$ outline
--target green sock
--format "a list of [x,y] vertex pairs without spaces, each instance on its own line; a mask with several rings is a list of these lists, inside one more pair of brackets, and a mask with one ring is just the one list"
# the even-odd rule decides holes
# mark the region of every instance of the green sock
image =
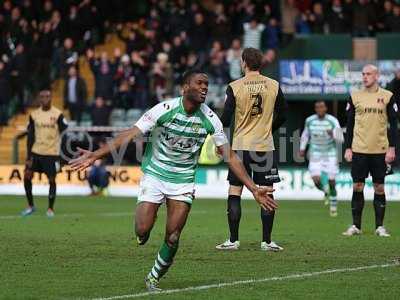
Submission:
[[329,196],[330,188],[328,181],[328,178],[325,172],[322,172],[320,177],[322,190],[325,194],[325,196]]
[[159,251],[156,260],[155,258],[155,263],[149,275],[153,277],[158,280],[167,273],[168,269],[172,265],[173,259],[178,249],[178,243],[171,247],[165,242],[164,242]]

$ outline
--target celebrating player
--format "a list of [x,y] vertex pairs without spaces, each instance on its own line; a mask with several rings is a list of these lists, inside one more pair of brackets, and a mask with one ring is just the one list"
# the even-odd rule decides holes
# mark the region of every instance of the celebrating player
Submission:
[[149,291],[157,291],[160,278],[167,272],[172,263],[178,248],[179,238],[187,219],[194,196],[194,177],[200,150],[208,134],[212,136],[220,154],[225,156],[230,167],[238,177],[252,192],[256,200],[264,210],[274,210],[277,206],[275,201],[266,194],[272,192],[272,188],[258,188],[247,174],[241,162],[230,148],[220,120],[204,103],[208,90],[208,76],[201,71],[191,71],[184,74],[183,79],[183,97],[177,98],[160,103],[144,114],[133,127],[117,137],[111,142],[94,152],[80,149],[81,153],[80,157],[69,162],[75,170],[86,168],[96,160],[136,137],[140,134],[151,133],[151,142],[147,146],[142,164],[142,170],[144,174],[141,180],[136,212],[135,229],[139,245],[145,244],[149,237],[156,218],[159,206],[166,201],[167,215],[165,240],[158,253],[153,267],[144,280]]
[[[343,143],[344,140],[342,131],[338,120],[333,116],[327,113],[327,107],[324,101],[317,101],[314,106],[316,113],[306,119],[304,129],[301,136],[300,149],[300,156],[304,158],[307,145],[309,145],[308,153],[309,157],[309,171],[315,186],[325,194],[325,199],[329,201],[330,205],[330,216],[337,216],[337,195],[335,178],[339,171],[337,155],[337,143]],[[324,187],[321,180],[321,172],[327,173],[329,183],[329,187]]]
[[41,107],[36,110],[30,115],[27,131],[27,157],[24,175],[24,185],[28,206],[22,213],[22,216],[28,216],[35,212],[36,208],[35,209],[32,192],[32,178],[34,172],[44,173],[47,175],[50,187],[48,199],[49,203],[47,213],[47,217],[54,217],[54,204],[56,196],[56,174],[61,170],[60,163],[60,152],[61,134],[67,127],[67,123],[61,111],[51,105],[51,91],[47,88],[40,91],[39,96]]
[[[229,84],[226,93],[226,99],[222,121],[225,127],[230,126],[233,116],[235,120],[233,134],[232,148],[242,159],[247,172],[253,179],[257,185],[272,187],[273,183],[280,181],[277,168],[277,164],[274,154],[274,144],[272,132],[280,127],[285,120],[286,104],[278,82],[260,74],[262,59],[262,52],[253,48],[245,48],[242,54],[242,70],[246,73],[244,77]],[[235,250],[240,248],[239,235],[239,227],[241,216],[241,196],[243,188],[243,182],[238,178],[233,170],[229,170],[228,179],[230,185],[229,190],[227,214],[230,233],[230,238],[223,243],[215,247],[220,250]],[[261,208],[262,232],[261,250],[278,251],[284,249],[271,240],[271,235],[275,212]]]
[[[376,66],[372,65],[366,65],[362,70],[362,77],[364,89],[352,93],[349,101],[347,105],[347,111],[348,117],[347,126],[345,158],[347,162],[352,162],[352,166],[351,173],[353,181],[353,194],[351,203],[353,223],[343,234],[349,236],[361,234],[361,225],[362,213],[364,205],[364,197],[363,192],[366,178],[371,174],[374,188],[374,198],[373,203],[375,212],[376,234],[382,237],[389,237],[390,235],[383,225],[386,203],[384,185],[387,165],[394,161],[395,157],[395,148],[397,137],[397,123],[396,114],[398,110],[393,94],[389,91],[379,87],[378,82],[379,72]],[[388,122],[391,124],[388,132]]]

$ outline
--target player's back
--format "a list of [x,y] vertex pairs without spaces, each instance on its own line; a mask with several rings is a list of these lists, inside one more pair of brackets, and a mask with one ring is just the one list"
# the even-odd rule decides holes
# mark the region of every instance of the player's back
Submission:
[[234,94],[236,107],[235,112],[235,120],[233,138],[232,149],[237,150],[270,151],[274,150],[274,146],[272,134],[272,126],[274,107],[280,84],[276,81],[260,74],[251,74],[235,81],[230,84]]

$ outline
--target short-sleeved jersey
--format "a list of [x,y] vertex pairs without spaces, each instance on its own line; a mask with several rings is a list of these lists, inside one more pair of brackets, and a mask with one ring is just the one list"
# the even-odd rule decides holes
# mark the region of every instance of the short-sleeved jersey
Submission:
[[354,106],[355,118],[352,143],[351,148],[353,152],[371,154],[385,153],[389,146],[387,131],[388,127],[388,105],[392,98],[393,94],[389,91],[379,87],[376,92],[369,92],[365,90],[356,91],[351,94],[351,103],[348,104]]
[[142,133],[151,132],[150,140],[146,147],[144,159],[142,163],[142,172],[152,175],[166,182],[179,183],[187,183],[194,182],[195,173],[201,148],[206,139],[207,135],[211,135],[216,145],[220,146],[228,143],[222,124],[218,117],[207,105],[203,104],[193,114],[188,115],[184,109],[182,102],[182,98],[176,98],[160,103],[144,114],[135,125],[139,128]]
[[272,133],[272,126],[275,103],[278,95],[279,87],[279,83],[276,81],[260,74],[256,74],[246,76],[229,84],[232,89],[236,101],[235,118],[233,137],[232,150],[274,151],[274,145]]
[[31,151],[34,153],[41,155],[51,155],[55,156],[60,155],[61,132],[67,127],[66,121],[61,111],[55,107],[51,107],[50,109],[46,111],[40,108],[32,112],[29,119],[28,130],[31,128],[34,136],[33,135],[34,140]]
[[[304,129],[301,137],[300,150],[305,150],[308,143],[309,147],[308,153],[311,160],[312,159],[327,157],[332,157],[337,156],[336,142],[343,142],[343,136],[341,128],[338,120],[333,116],[327,113],[323,118],[319,118],[317,114],[314,114],[306,119]],[[328,133],[330,131],[333,133],[332,136]]]

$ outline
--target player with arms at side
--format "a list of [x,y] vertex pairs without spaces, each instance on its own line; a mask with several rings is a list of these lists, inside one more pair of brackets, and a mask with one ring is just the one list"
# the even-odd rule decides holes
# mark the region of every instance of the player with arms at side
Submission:
[[[333,116],[327,113],[327,107],[324,101],[317,101],[314,106],[316,113],[306,119],[304,129],[301,136],[300,147],[300,156],[304,158],[307,145],[309,145],[308,152],[309,160],[309,164],[308,168],[315,186],[325,194],[325,198],[330,204],[330,216],[337,217],[337,195],[335,178],[339,171],[338,163],[337,144],[344,141],[343,133],[338,120]],[[321,176],[323,172],[327,174],[329,185],[328,187],[324,187],[321,180]]]
[[184,74],[183,79],[183,96],[168,101],[162,102],[146,112],[134,126],[114,139],[106,145],[94,152],[80,149],[81,153],[80,157],[71,161],[72,168],[78,170],[86,168],[95,161],[141,134],[151,133],[151,142],[147,145],[142,166],[143,176],[141,180],[135,218],[135,231],[139,245],[145,244],[149,237],[157,215],[160,205],[165,202],[167,207],[166,233],[164,241],[158,253],[153,267],[144,280],[149,291],[157,291],[160,278],[167,272],[172,263],[178,248],[179,239],[187,219],[194,196],[194,176],[201,148],[208,134],[212,136],[219,153],[224,155],[229,166],[252,192],[256,201],[266,210],[274,210],[277,206],[275,201],[267,195],[273,190],[271,188],[258,188],[247,174],[242,163],[230,148],[221,123],[216,114],[204,103],[208,90],[208,76],[201,71],[191,71]]
[[27,131],[27,156],[26,165],[24,173],[24,185],[28,206],[22,213],[22,216],[28,216],[35,212],[36,208],[35,209],[32,192],[32,180],[34,172],[44,173],[46,174],[50,185],[48,198],[49,202],[47,213],[47,217],[54,217],[54,206],[56,195],[56,174],[61,171],[60,160],[60,149],[62,133],[67,127],[67,123],[61,111],[51,105],[51,90],[46,88],[39,91],[39,98],[41,107],[34,111],[29,117],[29,121]]
[[[363,89],[352,93],[347,106],[348,119],[347,124],[345,160],[352,163],[351,173],[353,181],[353,194],[351,203],[353,224],[342,234],[348,236],[357,235],[361,234],[361,225],[362,213],[364,206],[364,196],[363,192],[366,178],[371,174],[374,188],[374,197],[373,204],[375,212],[376,234],[382,237],[389,237],[390,235],[383,225],[386,203],[384,184],[385,177],[387,169],[387,165],[393,162],[395,158],[395,147],[397,140],[397,113],[398,109],[393,94],[389,91],[382,88],[378,85],[379,72],[376,66],[372,65],[366,65],[362,70]],[[391,125],[388,131],[388,123]]]
[[[277,166],[277,160],[274,154],[274,143],[272,133],[282,125],[286,119],[287,105],[278,82],[260,74],[260,70],[262,63],[262,52],[253,48],[247,48],[243,50],[241,66],[245,76],[229,84],[227,88],[224,111],[221,119],[225,127],[230,126],[234,117],[232,148],[241,158],[248,174],[252,177],[257,185],[272,187],[275,182],[280,182]],[[236,250],[240,248],[239,235],[239,228],[241,216],[241,197],[243,189],[243,183],[235,174],[233,170],[229,170],[228,180],[230,184],[227,205],[227,212],[230,238],[215,247],[219,250]],[[279,251],[284,249],[271,240],[271,236],[275,212],[261,208],[262,234],[261,250],[274,251]]]

